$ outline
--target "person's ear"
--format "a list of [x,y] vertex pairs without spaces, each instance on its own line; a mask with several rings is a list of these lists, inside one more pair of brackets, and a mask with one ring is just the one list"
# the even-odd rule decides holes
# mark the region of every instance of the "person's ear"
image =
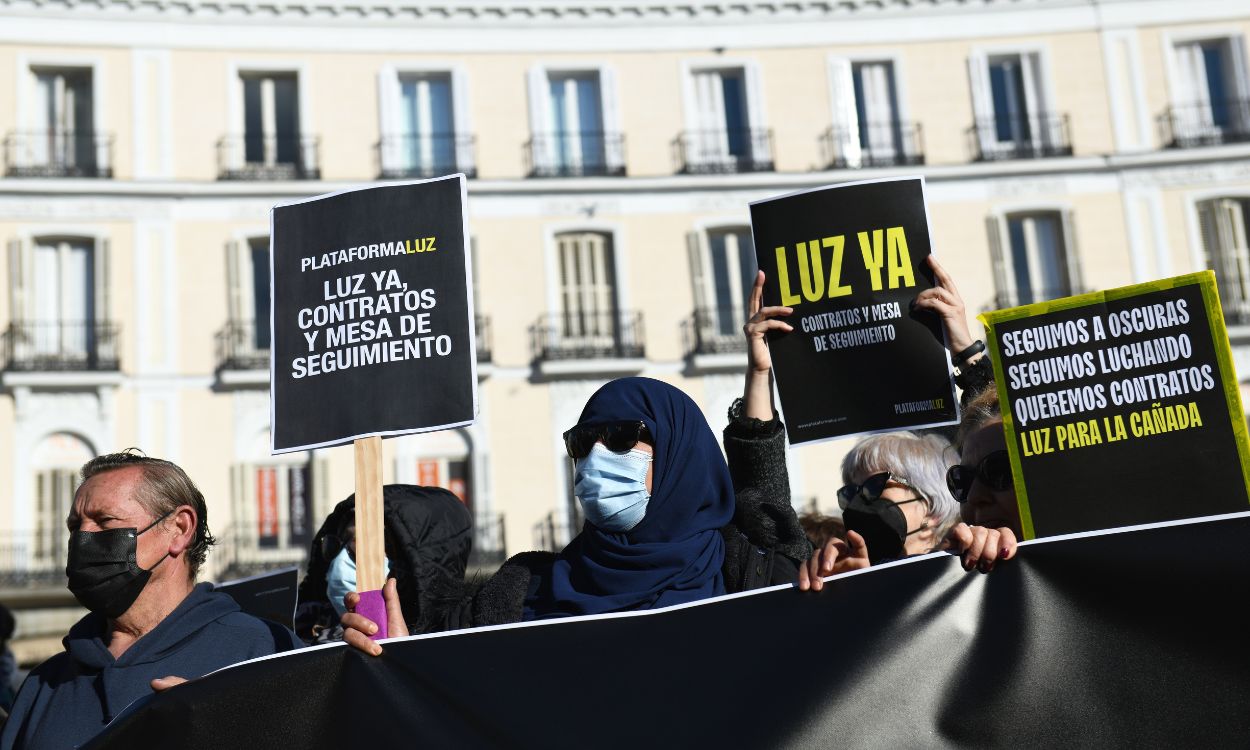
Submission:
[[186,551],[193,543],[198,522],[198,518],[194,509],[188,505],[183,505],[176,509],[170,517],[175,533],[170,542],[169,552],[171,556],[176,557]]

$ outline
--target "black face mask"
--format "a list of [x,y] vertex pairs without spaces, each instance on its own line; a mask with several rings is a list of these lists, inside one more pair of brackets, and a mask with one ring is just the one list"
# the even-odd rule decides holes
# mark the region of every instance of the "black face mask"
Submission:
[[140,531],[135,528],[120,528],[93,532],[75,531],[70,536],[66,571],[69,589],[79,603],[88,609],[111,619],[117,618],[131,607],[150,578],[152,570],[167,557],[168,553],[149,569],[142,569],[137,564],[137,536],[144,533],[167,517],[168,513]]
[[908,500],[896,503],[880,498],[869,500],[861,493],[851,499],[843,510],[843,520],[848,531],[854,531],[864,538],[868,551],[870,563],[874,565],[880,562],[902,557],[906,537],[929,528],[926,523],[914,531],[907,531],[907,519],[899,506],[911,502],[922,502],[918,499]]

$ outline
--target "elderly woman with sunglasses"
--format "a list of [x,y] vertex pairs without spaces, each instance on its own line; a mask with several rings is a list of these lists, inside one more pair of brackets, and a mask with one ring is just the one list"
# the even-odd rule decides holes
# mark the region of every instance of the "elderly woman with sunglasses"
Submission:
[[[1011,528],[989,528],[954,522],[951,497],[937,480],[948,466],[944,441],[903,433],[865,438],[847,457],[843,467],[845,487],[838,493],[848,531],[846,542],[831,541],[800,568],[799,588],[821,590],[822,577],[899,556],[939,549],[959,551],[965,569],[991,570],[997,561],[1015,556],[1016,540]],[[784,320],[794,309],[783,306],[762,307],[763,271],[759,272],[752,292],[749,319],[743,330],[748,342],[748,366],[743,402],[731,410],[731,418],[750,423],[778,422],[772,402],[771,361],[765,337],[768,331],[789,332],[794,328]],[[947,342],[962,367],[956,379],[969,396],[981,392],[992,378],[967,328],[963,303],[950,275],[930,256],[936,286],[919,294],[912,308],[938,317],[946,333]],[[892,447],[925,445],[928,450],[910,451],[908,459],[879,449],[888,442]],[[726,449],[732,471],[736,467],[728,436],[733,424],[726,432]],[[927,491],[919,486],[914,476],[928,476]],[[784,467],[784,457],[772,461]],[[749,471],[742,481],[753,481]]]
[[[720,448],[700,409],[687,395],[669,384],[645,378],[625,378],[606,383],[588,402],[576,426],[564,433],[565,446],[576,467],[574,491],[587,523],[561,553],[527,552],[510,558],[490,580],[446,597],[442,607],[428,607],[415,629],[425,632],[521,621],[664,607],[796,579],[799,566],[812,553],[787,495],[775,498],[756,488],[734,488]],[[342,617],[345,641],[371,654],[382,652],[368,637],[377,625],[350,611]],[[410,628],[391,581],[384,590],[390,636],[406,635]],[[346,605],[353,609],[358,597],[347,594]]]

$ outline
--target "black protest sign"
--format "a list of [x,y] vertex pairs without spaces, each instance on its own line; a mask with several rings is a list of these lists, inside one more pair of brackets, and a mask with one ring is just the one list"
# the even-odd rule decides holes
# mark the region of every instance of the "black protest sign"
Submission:
[[465,182],[461,175],[434,180],[351,190],[274,207],[271,216],[271,257],[273,285],[271,390],[273,451],[278,453],[343,443],[362,437],[443,429],[468,424],[475,418],[477,385],[470,270],[465,213]]
[[933,286],[933,275],[926,261],[931,252],[922,177],[845,184],[788,195],[751,204],[751,221],[759,267],[765,271],[764,306],[785,305],[795,310],[787,320],[795,331],[769,337],[769,347],[791,444],[867,432],[951,424],[959,418],[948,354],[930,325],[911,316],[909,306],[919,292]]
[[1250,453],[1247,449],[1247,428],[1212,271],[1208,271],[1150,283],[982,314],[987,329],[1024,534],[1029,538],[1250,510]]

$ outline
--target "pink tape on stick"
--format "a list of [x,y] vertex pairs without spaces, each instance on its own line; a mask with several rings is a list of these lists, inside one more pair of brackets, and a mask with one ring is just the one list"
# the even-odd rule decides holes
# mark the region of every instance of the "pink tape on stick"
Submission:
[[388,637],[388,626],[386,608],[381,590],[359,591],[359,600],[354,611],[374,622],[378,627],[377,632],[371,637],[374,641]]

